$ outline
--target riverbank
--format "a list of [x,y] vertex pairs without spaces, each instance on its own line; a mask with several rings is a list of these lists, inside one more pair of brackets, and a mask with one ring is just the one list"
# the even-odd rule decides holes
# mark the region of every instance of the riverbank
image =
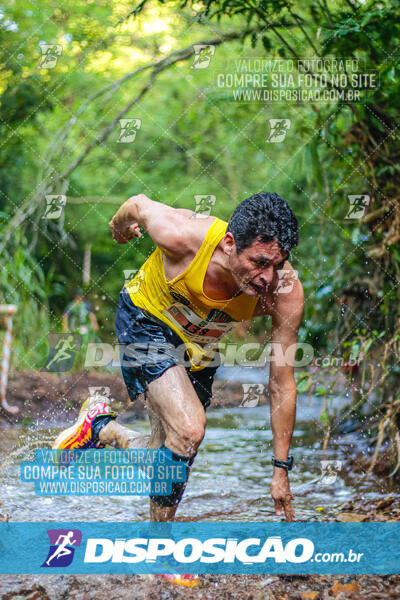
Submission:
[[[91,387],[104,388],[108,389],[113,402],[113,406],[123,423],[133,415],[139,417],[143,415],[146,410],[140,396],[135,403],[130,402],[121,373],[115,374],[91,372],[69,373],[64,375],[45,372],[25,371],[23,372],[11,372],[7,390],[7,400],[9,404],[17,406],[20,410],[16,415],[12,415],[0,408],[0,425],[12,425],[23,424],[28,425],[33,422],[39,426],[44,423],[48,425],[69,422],[74,419]],[[243,389],[240,383],[223,381],[218,379],[214,382],[212,407],[226,406],[230,407],[239,406],[243,399]],[[266,398],[261,396],[258,404],[266,404]]]
[[391,598],[397,600],[400,596],[400,575],[389,576],[363,575],[359,576],[337,575],[300,575],[296,576],[256,575],[202,576],[200,586],[190,589],[180,587],[158,579],[137,575],[80,575],[18,576],[14,575],[0,576],[0,586],[1,600],[92,600],[119,600],[123,598],[129,600],[361,600],[387,600]]

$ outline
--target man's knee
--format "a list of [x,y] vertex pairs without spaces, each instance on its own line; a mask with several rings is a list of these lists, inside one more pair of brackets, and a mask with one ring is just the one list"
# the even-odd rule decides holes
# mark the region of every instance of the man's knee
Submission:
[[[197,422],[199,423],[181,424],[176,432],[170,436],[168,436],[170,442],[175,452],[184,456],[191,457],[195,455],[205,435],[205,423],[201,422]],[[168,447],[168,440],[166,444]]]
[[191,448],[195,448],[195,451],[199,447],[204,437],[205,433],[205,423],[199,422],[191,425],[185,428],[183,432],[183,438],[184,442],[188,445],[189,452]]

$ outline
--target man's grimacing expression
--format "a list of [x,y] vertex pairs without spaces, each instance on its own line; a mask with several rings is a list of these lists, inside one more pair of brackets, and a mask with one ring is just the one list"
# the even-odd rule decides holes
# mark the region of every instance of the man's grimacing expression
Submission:
[[[251,245],[238,254],[236,250],[236,245],[232,235],[229,231],[225,237],[226,246],[225,251],[228,255],[229,264],[232,276],[242,292],[250,296],[256,296],[265,293],[273,279],[275,274],[278,269],[282,269],[290,253],[281,249],[276,239],[268,242],[262,242],[258,239],[253,241]],[[232,239],[228,238],[229,235]]]

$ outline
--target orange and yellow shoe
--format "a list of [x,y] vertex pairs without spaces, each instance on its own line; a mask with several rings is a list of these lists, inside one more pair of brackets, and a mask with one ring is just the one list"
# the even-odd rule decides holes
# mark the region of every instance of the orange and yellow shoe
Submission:
[[100,448],[105,447],[100,443],[94,443],[92,437],[92,426],[95,419],[100,416],[109,416],[115,418],[116,414],[111,408],[110,403],[110,399],[106,396],[93,395],[88,397],[82,406],[77,420],[74,425],[62,431],[56,439],[53,445],[52,449],[79,449]]
[[[190,588],[200,585],[201,581],[198,575],[192,574],[179,574],[173,571],[177,569],[176,561],[169,555],[158,558],[159,564],[163,566],[165,571],[171,571],[168,573],[162,573],[148,574],[147,576],[149,580],[160,579],[175,585],[178,585]],[[143,533],[143,537],[147,537],[148,533]]]
[[201,584],[200,580],[198,575],[190,574],[158,574],[154,576],[170,582],[174,584],[192,588]]

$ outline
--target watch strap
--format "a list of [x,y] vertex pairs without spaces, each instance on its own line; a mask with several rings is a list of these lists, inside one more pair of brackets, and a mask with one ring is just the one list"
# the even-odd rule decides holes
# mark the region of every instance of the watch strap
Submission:
[[288,471],[290,471],[291,470],[293,466],[294,458],[293,456],[289,456],[287,461],[278,460],[273,457],[272,459],[272,463],[275,467],[282,468]]

